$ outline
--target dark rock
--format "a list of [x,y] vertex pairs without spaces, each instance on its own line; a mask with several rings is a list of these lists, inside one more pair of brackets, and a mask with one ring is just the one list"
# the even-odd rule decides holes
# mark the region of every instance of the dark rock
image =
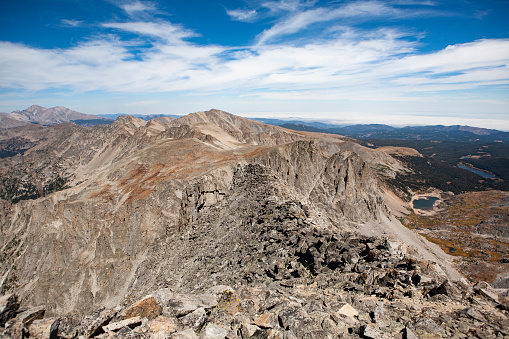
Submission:
[[0,298],[0,326],[4,327],[6,322],[15,317],[16,313],[20,306],[18,302],[18,298],[16,294],[6,294]]
[[436,287],[432,289],[428,292],[428,295],[432,297],[440,294],[445,295],[452,299],[452,300],[459,301],[463,298],[462,297],[461,293],[457,287],[452,284],[449,280],[445,280],[444,282],[437,287]]
[[206,320],[207,316],[204,308],[202,307],[178,319],[178,321],[182,328],[190,328],[194,330],[195,331],[199,331],[204,324]]

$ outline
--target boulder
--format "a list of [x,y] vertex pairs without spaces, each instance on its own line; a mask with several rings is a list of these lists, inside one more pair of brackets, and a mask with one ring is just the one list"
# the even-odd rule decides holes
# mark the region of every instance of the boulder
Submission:
[[172,339],[198,339],[198,337],[195,332],[191,329],[185,329],[187,330],[179,331],[174,333],[169,337]]
[[33,321],[29,327],[29,331],[30,337],[39,338],[58,339],[58,333],[60,322],[60,320],[56,318],[48,318],[46,319],[38,319]]
[[127,319],[112,323],[109,324],[103,327],[104,332],[113,332],[118,330],[124,327],[127,327],[134,328],[142,324],[142,319],[138,316],[134,317],[132,317]]
[[347,317],[355,317],[359,315],[359,312],[355,309],[349,304],[348,303],[344,305],[336,312]]
[[13,337],[17,338],[21,338],[23,331],[28,331],[29,326],[31,325],[33,321],[38,320],[43,318],[45,313],[45,308],[42,306],[31,308],[19,314],[15,318],[10,321],[10,332]]
[[227,335],[227,331],[224,329],[214,324],[210,323],[206,325],[206,326],[201,333],[199,337],[201,339],[224,339]]
[[175,295],[169,299],[163,311],[164,315],[172,317],[180,317],[188,314],[198,309],[199,308],[203,308],[207,309],[215,307],[218,303],[218,300],[216,296],[212,294],[202,294],[193,296],[187,295]]
[[125,319],[136,317],[147,318],[151,320],[159,316],[163,309],[162,307],[153,296],[148,296],[137,302],[128,308],[124,311],[121,317]]
[[481,296],[490,301],[497,303],[499,303],[499,298],[497,293],[495,289],[489,284],[487,282],[481,281],[474,285],[474,289],[475,293]]
[[105,309],[99,313],[97,317],[93,319],[87,324],[85,324],[86,328],[85,333],[85,337],[90,338],[95,336],[103,332],[103,326],[107,325],[113,318],[117,314],[116,310],[109,309]]
[[436,287],[432,289],[428,292],[428,295],[432,297],[440,294],[445,295],[456,301],[461,301],[462,297],[461,293],[457,287],[452,284],[449,280],[445,280],[444,282],[437,287]]
[[284,329],[291,329],[297,326],[299,322],[307,318],[307,313],[302,307],[302,306],[296,303],[291,303],[286,307],[279,312],[278,316],[279,322]]
[[6,322],[15,317],[16,313],[20,306],[18,302],[18,298],[16,294],[6,294],[0,298],[0,326],[4,327]]
[[182,328],[190,328],[194,330],[194,331],[198,331],[203,326],[205,322],[207,317],[205,309],[201,307],[186,315],[178,319],[179,323]]
[[365,338],[376,339],[390,339],[393,337],[381,331],[376,327],[373,325],[369,324],[363,327],[362,334]]
[[160,333],[167,334],[175,332],[177,327],[176,320],[175,318],[171,318],[160,315],[154,319],[151,320],[147,322],[146,326],[149,331],[155,333]]
[[249,324],[243,323],[240,328],[241,332],[242,338],[249,338],[253,336],[260,328],[258,326]]
[[277,316],[272,313],[268,312],[261,315],[257,316],[254,317],[254,319],[253,323],[257,326],[261,328],[274,328],[277,324]]
[[410,328],[406,327],[405,328],[403,331],[403,339],[418,339],[418,338],[415,334]]

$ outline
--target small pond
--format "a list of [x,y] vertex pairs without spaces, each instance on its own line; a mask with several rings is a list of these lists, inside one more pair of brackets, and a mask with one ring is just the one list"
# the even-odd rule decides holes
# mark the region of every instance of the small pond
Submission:
[[435,203],[435,202],[440,199],[436,197],[422,197],[424,198],[415,199],[413,202],[413,208],[417,209],[426,210],[432,210]]
[[476,174],[486,179],[495,179],[498,178],[494,175],[490,173],[474,168],[469,167],[464,165],[458,164],[457,166],[462,169],[464,169]]

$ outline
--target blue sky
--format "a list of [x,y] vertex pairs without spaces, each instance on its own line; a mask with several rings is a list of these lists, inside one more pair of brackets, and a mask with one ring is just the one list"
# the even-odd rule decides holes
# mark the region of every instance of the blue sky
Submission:
[[463,124],[509,130],[509,0],[457,0],[453,1],[397,0],[392,1],[234,0],[141,1],[134,0],[20,0],[2,2],[0,14],[0,111],[8,112],[35,104],[50,107],[60,105],[86,113],[183,114],[215,108],[248,117],[324,119],[347,123],[385,123],[394,125]]

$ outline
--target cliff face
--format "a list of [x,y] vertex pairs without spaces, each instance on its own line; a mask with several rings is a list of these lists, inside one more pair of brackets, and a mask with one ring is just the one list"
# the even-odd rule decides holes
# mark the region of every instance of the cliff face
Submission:
[[[310,133],[298,133],[253,122],[218,111],[210,111],[174,120],[167,124],[121,116],[112,126],[83,127],[70,125],[48,127],[53,131],[44,138],[34,138],[36,145],[25,152],[0,162],[0,174],[3,179],[0,223],[0,285],[3,291],[16,291],[25,305],[45,305],[49,314],[78,316],[102,306],[110,307],[131,300],[160,287],[171,287],[176,290],[190,291],[221,283],[231,284],[312,276],[329,263],[316,259],[311,266],[307,246],[299,248],[298,228],[320,229],[338,233],[354,229],[361,223],[386,219],[390,213],[383,200],[377,174],[382,165],[393,171],[398,165],[390,156],[345,143],[340,138]],[[59,186],[48,186],[57,177],[63,179]],[[22,187],[33,187],[38,194],[30,195]],[[292,236],[285,229],[295,229]],[[11,133],[5,140],[18,136]]]

